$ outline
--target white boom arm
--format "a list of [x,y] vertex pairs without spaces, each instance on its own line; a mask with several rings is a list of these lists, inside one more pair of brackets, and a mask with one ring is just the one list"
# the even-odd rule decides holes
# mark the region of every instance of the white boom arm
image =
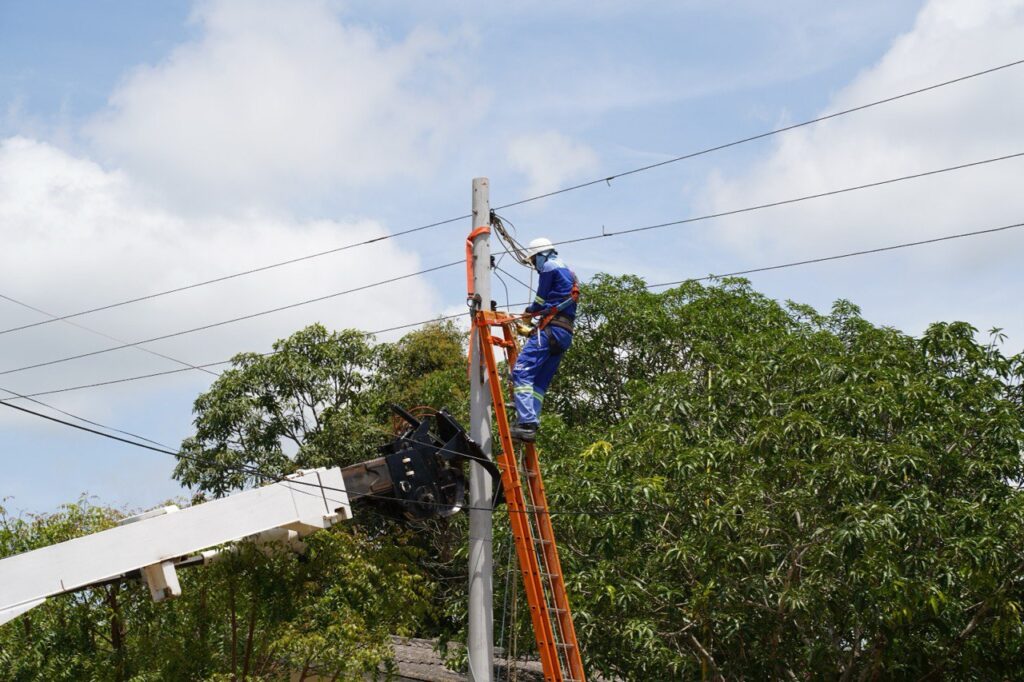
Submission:
[[337,467],[302,471],[279,482],[180,510],[172,506],[125,520],[118,527],[0,560],[0,625],[44,602],[46,598],[117,578],[139,570],[157,601],[181,594],[175,565],[206,549],[251,536],[288,536],[290,530],[301,536],[353,517],[342,470]]

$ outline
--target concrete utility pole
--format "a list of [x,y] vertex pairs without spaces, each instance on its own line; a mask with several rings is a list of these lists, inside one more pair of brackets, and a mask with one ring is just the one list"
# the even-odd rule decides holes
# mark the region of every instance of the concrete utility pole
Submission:
[[[490,475],[478,463],[470,462],[469,525],[469,592],[467,649],[471,682],[493,682],[493,568],[492,545],[492,487]],[[488,459],[492,456],[491,415],[491,398],[478,337],[471,334],[472,360],[470,371],[470,437],[480,445]],[[476,235],[472,243],[473,265],[473,289],[483,310],[490,309],[491,294],[489,233]],[[487,178],[474,178],[472,186],[472,229],[490,225],[489,182]]]

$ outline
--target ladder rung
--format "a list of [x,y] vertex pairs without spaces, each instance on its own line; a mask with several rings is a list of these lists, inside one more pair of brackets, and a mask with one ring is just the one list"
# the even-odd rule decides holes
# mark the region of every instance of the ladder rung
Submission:
[[562,648],[571,649],[577,648],[576,647],[576,645],[571,643],[555,643],[554,646]]

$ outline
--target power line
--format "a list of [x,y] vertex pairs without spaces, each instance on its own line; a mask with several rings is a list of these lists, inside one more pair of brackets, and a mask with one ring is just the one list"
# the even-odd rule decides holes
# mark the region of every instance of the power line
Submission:
[[[127,342],[119,338],[82,324],[68,319],[62,320],[66,324],[93,334],[121,344],[132,346],[145,353],[168,360],[188,368],[201,371],[216,376],[220,375],[208,369],[170,356],[134,343]],[[6,300],[17,305],[46,316],[56,321],[58,316],[32,305],[16,299],[10,296],[0,293],[0,299]]]
[[[45,391],[35,392],[26,395],[26,397],[33,397],[57,394],[84,389],[100,387],[151,378],[171,375],[191,371],[189,368],[181,368],[150,373],[123,378],[78,385]],[[198,365],[200,367],[208,368],[226,364],[230,364],[233,360],[226,360]],[[268,355],[273,354],[273,352],[261,354]]]
[[528,290],[532,290],[532,286],[523,281],[517,277],[512,273],[499,266],[495,269],[503,273]]
[[[783,269],[859,256],[885,252],[952,240],[1006,231],[1021,227],[1024,223],[1015,223],[1008,225],[955,234],[863,250],[735,271],[717,275],[711,275],[655,284],[646,285],[647,289],[681,285],[685,283],[705,281]],[[29,398],[99,387],[179,373],[188,370],[178,369],[141,375],[50,390],[30,393],[25,396]],[[366,334],[371,335],[418,326],[432,322],[450,320],[467,314],[459,313],[391,327]],[[231,359],[203,365],[207,367],[228,364]],[[529,305],[530,301],[508,305],[514,307]],[[262,355],[272,355],[272,351]]]
[[[35,397],[55,394],[84,389],[93,388],[182,373],[190,370],[184,369],[168,370],[106,381],[78,385],[27,394],[27,397]],[[365,336],[370,336],[419,326],[433,322],[445,321],[464,316],[468,313],[463,312],[450,315],[438,316],[428,319],[389,327],[369,332],[364,332]],[[212,367],[231,363],[232,359],[225,360],[199,365],[201,367]],[[270,351],[258,354],[265,357],[277,354],[279,351]]]
[[461,260],[440,265],[334,293],[289,304],[205,325],[145,339],[128,344],[124,344],[11,369],[0,371],[0,376],[108,353],[143,344],[163,340],[214,328],[322,301],[406,279],[461,264]]
[[[97,435],[120,442],[164,454],[173,455],[177,454],[175,451],[159,444],[155,445],[146,444],[101,431],[79,424],[72,423],[53,416],[44,414],[6,401],[0,400],[0,405],[79,430]],[[79,419],[76,415],[74,418]]]
[[151,443],[156,446],[169,447],[159,442],[138,434],[106,425],[80,416],[39,400],[4,387],[0,387],[1,390],[19,399],[24,399],[41,406],[53,410],[71,418],[81,421],[85,423]]
[[[1006,225],[953,234],[932,238],[849,252],[844,253],[740,270],[719,274],[713,274],[654,284],[648,284],[643,287],[649,289],[674,286],[690,283],[723,279],[723,278],[740,276],[844,259],[858,256],[869,255],[919,246],[1007,231],[1024,227],[1024,222],[1019,222]],[[528,301],[511,305],[511,306],[530,305]]]
[[[980,166],[1022,157],[1024,152],[1020,152],[897,177],[813,194],[700,216],[612,232],[604,231],[600,234],[558,241],[554,245],[569,244],[624,235],[745,213],[887,185]],[[130,347],[205,330],[313,303],[457,265],[463,261],[454,261],[449,263],[347,290],[251,314],[147,339],[133,343],[120,345],[2,371],[0,375],[5,375],[111,352]]]
[[[332,492],[347,493],[345,489],[335,487],[309,481],[295,480],[263,472],[256,468],[245,465],[228,465],[204,460],[199,457],[164,447],[150,445],[118,436],[38,412],[0,399],[0,405],[62,425],[126,444],[205,465],[217,467],[223,472],[245,473],[261,479],[292,485],[299,485]],[[593,510],[577,509],[575,510],[549,510],[548,514],[574,514],[593,515],[638,514],[647,513],[647,510]],[[375,493],[367,493],[363,496],[384,501],[405,502],[402,498]],[[494,511],[494,508],[475,507],[459,505],[462,510],[475,510]],[[449,505],[418,500],[417,504],[444,507]],[[534,513],[524,510],[520,513]]]
[[693,217],[650,225],[614,231],[603,231],[598,234],[552,242],[554,245],[571,244],[613,237],[709,220],[752,212],[782,206],[893,184],[904,181],[913,180],[1023,157],[1024,152],[1016,153],[932,170],[813,194]]
[[[1017,60],[938,83],[821,116],[801,122],[692,152],[654,163],[522,199],[496,207],[495,210],[502,210],[603,183],[610,184],[612,180],[629,176],[765,138],[849,114],[875,107],[1024,64],[1024,60]],[[470,218],[469,213],[403,230],[371,239],[354,242],[337,247],[173,288],[87,309],[50,319],[0,330],[1,335],[156,298],[252,274],[285,266],[449,224]]]
[[[834,255],[737,271],[721,275],[714,275],[662,283],[646,285],[648,289],[669,286],[675,286],[680,284],[781,269],[906,248],[981,235],[997,233],[1024,227],[1024,221],[1003,226],[953,234],[944,236]],[[193,461],[200,461],[194,456],[159,445],[149,445],[70,422],[1,400],[0,405],[39,417],[47,420],[130,445]],[[214,463],[201,461],[202,464],[221,466],[224,471],[232,470],[238,473],[247,473],[280,482],[309,485],[313,487],[340,492],[344,490],[307,482],[290,480],[272,476],[244,466],[228,467]],[[2,390],[62,412],[74,418],[154,443],[156,441],[90,421],[33,399],[30,395],[18,394],[7,389]],[[551,510],[550,514],[581,514],[640,513],[639,510]],[[379,495],[370,495],[379,499],[402,501],[398,498]]]
[[743,144],[762,139],[800,128],[916,95],[1020,65],[1024,63],[1022,59],[938,83],[818,117],[794,124],[712,147],[689,153],[659,162],[643,166],[601,178],[595,179],[496,207],[495,210],[501,210],[603,183],[610,184],[611,180],[639,173]]
[[764,272],[843,259],[852,257],[879,253],[924,245],[981,235],[1001,232],[1024,227],[1024,221],[1007,225],[915,241],[821,257],[736,271],[719,275],[710,275],[702,277],[663,283],[647,285],[646,289],[670,286],[675,286],[686,283]]
[[375,243],[463,220],[472,217],[468,214],[402,230],[370,239],[364,240],[286,260],[252,268],[238,272],[116,302],[87,309],[46,320],[1,330],[1,335],[107,310],[172,294],[260,272]]

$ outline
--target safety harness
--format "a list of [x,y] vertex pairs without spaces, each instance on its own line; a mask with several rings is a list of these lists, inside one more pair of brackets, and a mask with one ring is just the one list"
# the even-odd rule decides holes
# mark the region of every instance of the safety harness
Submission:
[[549,327],[553,326],[564,329],[570,333],[574,332],[574,322],[567,316],[563,314],[563,310],[568,307],[570,303],[578,303],[580,298],[579,280],[573,271],[573,284],[569,297],[545,315],[537,325],[537,331],[545,333],[551,347],[557,353],[564,352],[565,348],[561,347]]

